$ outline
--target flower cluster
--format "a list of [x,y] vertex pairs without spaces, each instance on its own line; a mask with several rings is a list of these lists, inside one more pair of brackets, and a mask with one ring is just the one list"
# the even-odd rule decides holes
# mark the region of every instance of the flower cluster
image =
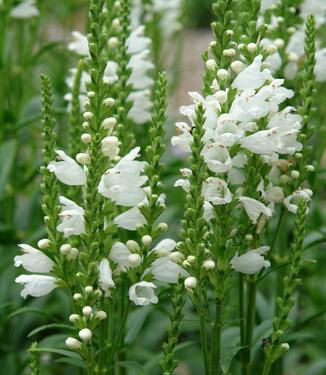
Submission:
[[[276,204],[283,203],[291,212],[295,212],[295,201],[297,196],[303,196],[309,199],[312,191],[306,190],[291,192],[291,179],[298,178],[297,171],[291,169],[291,158],[299,157],[302,146],[300,139],[301,117],[295,113],[295,108],[282,105],[288,99],[293,98],[294,92],[283,86],[284,79],[274,79],[270,70],[264,67],[263,55],[257,55],[249,66],[240,61],[235,61],[230,64],[230,69],[218,69],[210,60],[206,64],[215,68],[217,77],[212,86],[212,94],[204,98],[199,93],[189,93],[194,104],[182,107],[180,112],[188,118],[189,122],[176,123],[180,134],[172,138],[172,144],[187,152],[191,149],[193,140],[192,131],[195,125],[194,121],[196,107],[200,104],[204,107],[206,120],[204,124],[205,132],[203,138],[204,146],[202,153],[210,175],[204,183],[202,189],[204,200],[205,218],[208,222],[214,218],[215,207],[233,204],[245,212],[256,233],[261,233],[267,222],[274,214]],[[259,272],[263,267],[267,267],[271,264],[263,259],[263,255],[268,250],[268,246],[255,250],[251,250],[240,256],[236,255],[231,261],[232,268],[240,272],[251,274]],[[183,168],[182,172],[186,179],[175,182],[177,186],[181,186],[189,192],[189,183],[186,175],[192,172]]]

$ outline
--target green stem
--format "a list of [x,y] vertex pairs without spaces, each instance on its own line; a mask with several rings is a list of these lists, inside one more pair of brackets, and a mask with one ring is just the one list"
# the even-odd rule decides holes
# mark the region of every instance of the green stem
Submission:
[[245,364],[243,372],[245,375],[249,374],[249,370],[251,362],[250,354],[252,345],[254,327],[255,323],[256,301],[256,289],[257,285],[256,281],[255,276],[251,276],[248,283],[248,292],[247,311],[246,334],[246,345],[249,351],[249,361]]
[[201,346],[203,354],[204,360],[205,371],[205,375],[210,375],[209,366],[209,357],[207,343],[207,335],[206,326],[205,315],[202,314],[202,312],[199,313],[200,328]]
[[240,338],[241,346],[245,346],[245,323],[244,304],[244,283],[243,276],[240,272],[239,275],[239,309],[240,329]]
[[271,370],[271,367],[272,363],[270,361],[266,361],[264,365],[264,369],[263,370],[262,375],[269,375]]
[[221,339],[222,319],[222,315],[223,311],[222,302],[219,298],[216,302],[216,310],[215,321],[213,327],[212,351],[211,356],[211,375],[218,375],[220,372],[221,347]]

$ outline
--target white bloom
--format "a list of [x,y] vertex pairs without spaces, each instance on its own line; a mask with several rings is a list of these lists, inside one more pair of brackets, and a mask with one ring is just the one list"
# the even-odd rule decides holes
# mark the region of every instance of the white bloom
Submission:
[[226,147],[221,145],[217,143],[213,143],[211,144],[206,144],[202,152],[202,156],[203,155],[209,169],[216,173],[224,173],[230,170],[232,166],[232,160]]
[[47,167],[49,171],[54,173],[58,179],[58,180],[67,185],[72,185],[70,186],[79,185],[85,185],[86,181],[86,174],[82,167],[77,164],[75,160],[66,155],[64,151],[57,150],[56,152],[60,161],[51,161]]
[[137,206],[136,206],[132,208],[115,217],[114,222],[118,227],[129,230],[133,231],[136,230],[138,225],[142,225],[146,224],[146,220],[142,214]]
[[183,276],[185,277],[189,276],[188,272],[181,267],[177,264],[173,262],[167,257],[163,257],[155,260],[150,267],[150,271],[153,275],[156,280],[168,283],[177,283],[179,276]]
[[73,350],[77,350],[81,348],[81,342],[76,339],[72,337],[68,337],[65,341],[66,346],[70,349]]
[[175,241],[171,239],[163,239],[153,248],[153,252],[154,251],[160,256],[165,256],[169,254],[175,249],[176,245],[177,245]]
[[56,282],[56,278],[51,276],[39,275],[19,275],[15,280],[16,283],[23,284],[24,287],[21,293],[21,297],[25,298],[29,295],[34,297],[38,297],[43,296],[49,293],[57,287]]
[[62,196],[61,195],[59,199],[62,207],[62,210],[59,215],[62,221],[57,228],[58,231],[63,232],[66,237],[73,235],[79,235],[85,232],[84,217],[83,218],[84,213],[84,209],[71,200],[68,199]]
[[145,29],[144,25],[141,25],[131,32],[126,42],[128,55],[129,54],[133,55],[149,49],[151,45],[151,41],[150,38],[146,37],[145,34]]
[[267,268],[271,265],[269,261],[265,260],[263,256],[270,248],[267,246],[262,246],[260,248],[248,251],[248,252],[240,256],[237,254],[233,257],[230,263],[232,268],[236,271],[242,273],[252,275],[260,272],[263,268]]
[[296,214],[298,209],[298,204],[299,200],[303,198],[304,199],[308,201],[310,201],[311,198],[308,192],[304,190],[297,190],[292,194],[286,198],[285,198],[283,202],[286,208],[292,213]]
[[325,69],[326,61],[326,48],[321,48],[323,49],[317,50],[316,55],[316,63],[315,70],[316,80],[319,82],[325,82],[326,80],[326,73]]
[[35,3],[35,0],[23,0],[11,10],[10,15],[12,18],[21,19],[26,19],[38,16],[39,15],[39,11]]
[[177,180],[174,184],[174,187],[181,187],[184,191],[188,193],[190,190],[190,181],[187,179],[181,179]]
[[223,180],[218,178],[210,177],[205,181],[203,185],[203,189],[202,193],[206,201],[210,202],[214,205],[223,205],[231,202],[232,200],[232,196],[230,191],[228,188],[227,183]]
[[151,97],[151,91],[147,89],[131,92],[127,99],[132,102],[132,106],[128,114],[129,117],[137,124],[143,124],[151,120],[151,115],[152,104]]
[[131,74],[128,80],[128,84],[132,85],[134,90],[143,90],[149,88],[153,83],[153,79],[149,76],[148,72],[154,68],[153,63],[149,60],[150,54],[150,50],[144,50],[131,57],[127,67],[131,69]]
[[272,216],[272,212],[270,208],[269,208],[259,201],[249,197],[240,197],[239,200],[243,205],[246,212],[253,224],[257,224],[257,222],[260,216],[263,215],[270,217]]
[[136,305],[144,306],[147,305],[151,304],[155,304],[158,302],[158,298],[155,294],[156,285],[151,282],[142,281],[132,285],[129,290],[129,299]]
[[208,222],[213,219],[215,215],[214,212],[214,207],[207,201],[205,201],[204,204],[203,209],[204,207],[204,212],[203,216],[206,221],[207,222]]
[[144,162],[134,160],[139,156],[140,147],[137,147],[119,161],[114,168],[109,169],[102,177],[99,186],[99,192],[104,196],[110,199],[118,205],[125,206],[133,206],[139,204],[145,197],[145,193],[142,187],[147,180],[147,177],[140,174],[144,171],[146,163]]
[[260,10],[262,13],[269,9],[278,4],[280,0],[262,0],[261,4],[261,8]]
[[183,122],[177,122],[176,125],[177,130],[182,134],[175,136],[173,136],[171,140],[171,144],[174,146],[178,146],[183,152],[190,152],[191,150],[191,143],[193,142],[193,138],[191,133],[192,129],[187,123]]
[[262,130],[255,133],[244,138],[240,141],[240,145],[244,148],[256,154],[265,155],[269,155],[275,152],[277,148],[275,143],[275,139],[273,137],[276,133],[275,129],[269,129],[267,130]]
[[131,267],[131,265],[129,261],[129,256],[132,254],[125,244],[124,244],[120,242],[116,242],[112,247],[110,251],[109,256],[110,260],[111,260],[116,263],[120,266],[122,271],[127,271],[125,270]]
[[115,287],[115,284],[112,278],[112,272],[109,261],[106,259],[102,259],[99,265],[99,283],[102,290],[107,294],[109,290],[109,288],[111,288]]
[[118,68],[119,68],[117,63],[113,61],[109,61],[105,69],[104,74],[103,81],[108,84],[112,84],[118,81],[118,77],[117,72],[118,74]]
[[232,85],[232,87],[242,91],[249,89],[256,89],[260,87],[268,80],[272,78],[271,72],[267,69],[262,70],[261,72],[262,60],[263,57],[260,55],[255,57],[253,63],[246,68],[237,76]]
[[243,136],[244,132],[236,123],[236,119],[230,114],[221,114],[217,120],[215,129],[206,129],[205,136],[204,134],[203,140],[206,142],[210,141],[226,147],[230,147],[233,145]]
[[24,269],[30,272],[42,273],[46,273],[51,271],[54,265],[53,261],[41,251],[36,249],[29,245],[25,244],[21,244],[17,246],[19,246],[24,254],[14,258],[15,266],[18,267],[22,265]]
[[324,0],[304,0],[300,8],[301,18],[305,21],[307,17],[312,14],[315,16],[317,27],[319,27],[324,24],[326,23],[326,4]]
[[73,40],[68,45],[68,50],[73,51],[78,54],[78,55],[87,57],[89,54],[89,50],[87,37],[81,33],[77,31],[72,31],[72,36]]
[[115,136],[108,136],[103,139],[101,143],[101,149],[103,154],[108,157],[112,159],[113,159],[118,156],[119,152],[119,145],[118,147],[119,142],[117,137]]

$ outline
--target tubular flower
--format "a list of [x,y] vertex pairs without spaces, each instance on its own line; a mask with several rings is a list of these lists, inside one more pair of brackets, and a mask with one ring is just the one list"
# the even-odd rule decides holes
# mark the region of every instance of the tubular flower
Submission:
[[144,306],[147,305],[152,304],[156,304],[158,303],[158,299],[155,293],[156,286],[153,282],[142,281],[132,285],[129,290],[129,299],[136,305]]
[[40,275],[20,275],[15,279],[16,283],[22,284],[24,287],[21,293],[21,297],[25,298],[29,295],[33,297],[38,297],[43,296],[48,294],[57,287],[56,282],[56,278],[52,276]]
[[18,245],[25,254],[14,257],[15,267],[23,266],[26,271],[38,273],[47,273],[51,271],[54,265],[53,261],[41,251],[36,249],[29,245],[25,244]]
[[83,233],[85,229],[84,220],[84,209],[76,204],[76,203],[62,196],[60,198],[60,203],[62,207],[62,210],[59,215],[62,221],[58,226],[57,230],[64,233],[65,237],[68,237],[74,235],[79,235]]
[[231,266],[235,271],[246,274],[251,275],[255,274],[259,272],[264,268],[270,267],[270,262],[264,259],[263,255],[271,249],[267,246],[263,246],[253,250],[251,250],[240,256],[237,254],[232,258],[231,262]]

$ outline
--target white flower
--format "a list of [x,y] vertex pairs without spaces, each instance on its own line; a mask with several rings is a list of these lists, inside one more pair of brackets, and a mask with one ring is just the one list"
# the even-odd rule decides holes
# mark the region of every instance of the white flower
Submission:
[[153,79],[148,75],[148,71],[152,70],[154,67],[153,63],[149,60],[150,54],[150,50],[144,50],[131,57],[127,66],[131,70],[131,74],[128,80],[128,84],[132,85],[134,90],[143,90],[149,88],[153,83]]
[[65,341],[66,346],[70,349],[73,350],[77,350],[81,348],[81,342],[76,339],[72,337],[68,337]]
[[39,15],[39,11],[35,3],[35,0],[23,0],[11,10],[10,15],[12,18],[21,19],[26,19],[38,16]]
[[256,89],[260,87],[268,80],[272,78],[271,72],[267,69],[262,70],[261,72],[262,60],[263,57],[260,55],[255,57],[253,63],[246,68],[237,76],[232,85],[232,87],[242,91],[249,89]]
[[144,306],[147,305],[152,304],[156,304],[158,301],[157,295],[156,297],[155,292],[156,286],[155,284],[151,282],[142,281],[132,285],[129,290],[129,299],[136,305]]
[[242,147],[256,154],[264,155],[268,155],[272,154],[276,151],[277,147],[275,143],[275,138],[272,136],[276,134],[276,129],[269,129],[263,130],[257,132],[242,139],[241,138],[240,144]]
[[109,256],[110,260],[111,260],[119,265],[122,271],[125,271],[132,266],[129,260],[129,256],[132,254],[125,244],[124,244],[120,242],[116,242],[112,247],[110,251]]
[[202,156],[203,155],[208,167],[212,172],[219,173],[224,173],[230,170],[232,166],[232,160],[229,154],[228,149],[220,144],[216,143],[212,143],[210,144],[206,144],[202,152]]
[[112,272],[109,261],[106,259],[102,259],[99,265],[99,283],[102,290],[107,294],[109,290],[109,288],[114,288],[115,284],[112,278]]
[[221,114],[217,120],[215,129],[207,129],[203,138],[204,142],[210,141],[226,147],[231,147],[243,136],[244,132],[236,123],[236,119],[230,114]]
[[203,187],[202,193],[206,201],[210,202],[214,205],[223,205],[231,202],[232,200],[232,196],[230,191],[228,188],[227,183],[223,180],[218,178],[210,177],[204,182]]
[[127,99],[132,102],[132,106],[127,115],[137,124],[143,124],[151,120],[151,115],[152,104],[151,97],[151,91],[147,89],[131,92]]
[[310,201],[310,196],[308,192],[304,190],[298,190],[289,196],[285,198],[283,202],[286,208],[292,213],[296,214],[298,209],[298,204],[299,200],[303,198],[304,199],[307,201]]
[[193,138],[191,133],[192,129],[187,123],[183,122],[177,122],[176,125],[177,130],[182,134],[175,136],[174,135],[171,139],[171,143],[173,146],[177,146],[184,152],[189,152],[191,151],[191,147],[190,147],[193,141]]
[[72,31],[72,36],[73,40],[68,45],[68,50],[73,51],[78,54],[78,55],[87,57],[89,54],[89,50],[87,37],[81,33],[77,31]]
[[138,225],[142,225],[146,224],[146,220],[142,214],[137,206],[136,206],[132,208],[115,217],[114,222],[118,227],[132,231],[136,230]]
[[112,84],[118,81],[118,74],[117,76],[118,69],[119,67],[117,63],[113,61],[109,61],[105,69],[104,74],[103,81],[108,84]]
[[185,277],[189,276],[188,272],[181,267],[177,264],[173,262],[167,257],[163,257],[155,260],[150,267],[150,271],[153,275],[156,280],[168,283],[177,283],[179,276]]
[[77,162],[68,156],[63,151],[57,150],[56,152],[60,161],[51,161],[47,167],[49,171],[55,174],[59,181],[67,185],[75,186],[76,185],[85,185],[86,181],[86,174],[82,167],[77,164]]
[[208,222],[214,218],[215,216],[214,211],[214,207],[207,201],[205,201],[204,204],[203,209],[204,207],[204,212],[203,216],[206,222]]
[[315,70],[316,80],[319,82],[325,82],[326,80],[326,74],[325,70],[326,60],[326,48],[321,48],[323,49],[317,50],[316,55],[316,63]]
[[104,196],[110,199],[118,205],[125,206],[133,206],[139,204],[145,197],[145,193],[142,187],[147,180],[147,177],[141,175],[147,163],[133,160],[139,156],[140,147],[137,147],[119,161],[114,168],[109,169],[102,177],[99,186],[99,192]]
[[272,216],[272,212],[270,208],[269,208],[259,201],[249,197],[240,197],[239,200],[243,205],[246,212],[253,224],[257,224],[257,222],[260,216],[263,215],[270,217]]
[[324,24],[326,23],[326,4],[324,0],[304,0],[301,5],[300,9],[301,17],[304,21],[311,14],[315,16],[317,28]]
[[242,273],[252,275],[260,272],[263,268],[267,268],[271,265],[269,261],[265,260],[262,255],[271,249],[267,246],[263,246],[253,250],[251,250],[244,254],[240,256],[237,254],[233,257],[230,263],[232,268],[236,271]]
[[153,248],[153,252],[154,251],[160,256],[165,256],[169,254],[175,249],[176,245],[177,245],[175,241],[171,239],[163,239]]
[[262,13],[269,9],[278,4],[280,0],[262,0],[261,3],[261,8],[260,10]]
[[18,267],[22,265],[24,269],[30,272],[43,273],[47,273],[51,271],[54,265],[53,261],[41,251],[36,249],[29,245],[25,244],[21,244],[17,246],[19,246],[24,254],[14,258],[15,266]]
[[16,283],[23,284],[24,287],[21,293],[21,297],[25,298],[29,295],[34,297],[38,297],[43,296],[49,293],[57,287],[56,282],[56,278],[51,276],[39,275],[19,275],[15,280]]
[[187,179],[179,179],[174,183],[174,187],[181,187],[184,191],[188,193],[190,190],[190,181]]
[[62,210],[59,215],[62,221],[58,226],[57,230],[64,233],[65,237],[68,237],[72,235],[79,235],[85,232],[84,216],[83,218],[84,213],[84,209],[71,200],[68,199],[62,196],[60,196],[59,200],[62,207]]
[[146,37],[145,34],[145,26],[141,25],[131,32],[126,42],[128,55],[129,54],[133,55],[149,49],[151,45],[151,41],[150,38]]

